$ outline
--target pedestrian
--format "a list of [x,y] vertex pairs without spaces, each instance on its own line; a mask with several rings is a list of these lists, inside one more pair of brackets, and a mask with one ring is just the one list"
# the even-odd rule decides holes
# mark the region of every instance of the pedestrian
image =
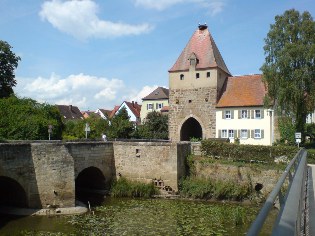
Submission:
[[103,141],[107,141],[107,137],[103,132],[102,137]]

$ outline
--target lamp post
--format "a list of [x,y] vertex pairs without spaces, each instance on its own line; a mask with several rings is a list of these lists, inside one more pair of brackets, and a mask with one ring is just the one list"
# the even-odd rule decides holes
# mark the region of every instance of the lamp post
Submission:
[[51,136],[53,127],[52,125],[48,125],[48,128],[49,140],[51,140]]
[[88,132],[90,132],[90,128],[89,123],[86,123],[85,128],[86,138],[87,140]]

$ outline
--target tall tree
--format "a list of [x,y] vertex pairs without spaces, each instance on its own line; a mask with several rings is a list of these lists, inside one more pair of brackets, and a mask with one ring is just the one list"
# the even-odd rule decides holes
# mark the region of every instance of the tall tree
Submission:
[[134,125],[130,120],[130,116],[129,116],[127,111],[126,108],[122,108],[110,121],[110,125],[106,134],[109,138],[124,138],[126,139],[131,138],[132,134],[134,130]]
[[154,111],[149,113],[148,112],[146,119],[145,118],[145,123],[138,127],[137,132],[137,138],[154,139],[168,139],[168,116],[164,115],[159,112]]
[[13,88],[16,84],[15,76],[14,71],[17,68],[20,57],[15,55],[11,50],[12,47],[6,42],[0,40],[0,98],[9,97],[12,93],[13,95]]
[[265,104],[273,103],[278,112],[291,118],[295,125],[296,131],[304,132],[304,127],[307,115],[315,109],[315,24],[312,17],[308,11],[301,14],[297,11],[293,9],[285,11],[283,15],[279,15],[275,17],[275,23],[270,26],[270,30],[265,39],[264,51],[266,56],[265,61],[261,69],[263,73],[263,77],[268,87],[268,93],[265,99]]

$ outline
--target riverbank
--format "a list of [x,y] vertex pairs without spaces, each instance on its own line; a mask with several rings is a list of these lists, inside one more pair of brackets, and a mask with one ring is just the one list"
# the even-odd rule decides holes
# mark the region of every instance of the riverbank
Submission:
[[19,216],[46,216],[67,215],[74,215],[87,213],[88,209],[83,203],[80,203],[80,205],[74,207],[56,208],[36,209],[25,208],[11,207],[1,206],[0,209],[0,214],[14,215]]

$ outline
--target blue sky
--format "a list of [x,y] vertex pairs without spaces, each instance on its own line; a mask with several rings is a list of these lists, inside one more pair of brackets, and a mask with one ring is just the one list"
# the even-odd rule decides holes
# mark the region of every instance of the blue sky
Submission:
[[260,73],[259,69],[264,61],[264,40],[276,15],[283,14],[285,10],[293,8],[301,12],[308,11],[315,17],[315,0],[266,0],[262,1],[244,0],[119,0],[112,1],[96,0],[75,0],[71,1],[57,0],[0,0],[0,40],[6,41],[13,47],[13,51],[21,57],[16,74],[17,86],[14,90],[18,96],[31,98],[52,104],[70,104],[78,106],[82,110],[94,110],[98,108],[112,109],[114,105],[119,105],[125,100],[135,100],[139,101],[157,86],[168,87],[168,71],[173,65],[200,22],[206,23],[232,75],[239,75]]

